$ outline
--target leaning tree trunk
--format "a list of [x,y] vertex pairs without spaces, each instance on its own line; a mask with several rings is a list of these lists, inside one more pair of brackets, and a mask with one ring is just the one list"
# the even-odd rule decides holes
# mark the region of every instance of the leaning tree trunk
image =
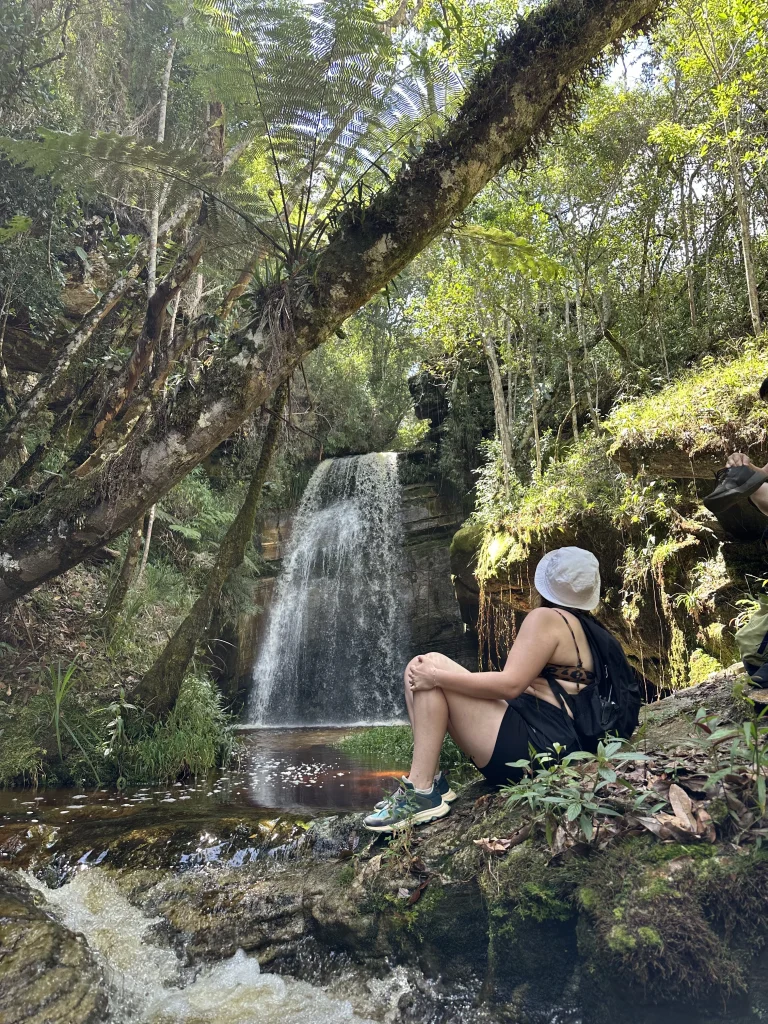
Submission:
[[175,703],[187,668],[194,655],[197,644],[204,635],[218,603],[222,589],[231,573],[243,563],[248,543],[253,535],[257,510],[263,486],[277,442],[282,414],[288,391],[288,383],[283,383],[276,393],[269,422],[263,442],[259,459],[242,506],[220,545],[215,564],[209,575],[206,587],[157,660],[141,681],[134,695],[159,716],[170,710]]
[[326,248],[310,255],[286,279],[257,291],[251,300],[250,325],[230,338],[198,382],[164,398],[120,452],[79,479],[68,479],[47,491],[39,504],[12,516],[0,528],[0,602],[18,597],[83,560],[128,527],[230,435],[287,380],[306,355],[327,340],[355,312],[394,278],[467,207],[473,198],[505,165],[523,160],[558,118],[571,115],[584,78],[605,67],[604,48],[634,29],[645,27],[660,5],[660,0],[556,0],[522,18],[515,33],[500,40],[494,61],[474,80],[455,118],[366,207],[348,206]]
[[130,587],[137,564],[143,536],[143,515],[134,524],[131,530],[125,555],[117,577],[108,597],[104,608],[103,617],[107,632],[112,633]]

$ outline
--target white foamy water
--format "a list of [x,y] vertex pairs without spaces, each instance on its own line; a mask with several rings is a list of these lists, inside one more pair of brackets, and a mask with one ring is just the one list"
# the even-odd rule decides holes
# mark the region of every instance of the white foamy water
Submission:
[[53,914],[68,928],[83,933],[101,964],[110,989],[110,1024],[374,1024],[355,1015],[350,1001],[330,997],[322,990],[306,983],[261,972],[257,959],[240,950],[230,959],[201,970],[196,976],[174,953],[152,942],[151,927],[162,919],[151,919],[130,903],[107,872],[97,869],[82,871],[60,889],[51,890],[27,872],[24,876],[29,885],[43,893]]
[[308,484],[293,525],[291,540],[269,617],[267,629],[254,669],[249,714],[250,725],[270,726],[371,724],[402,719],[404,712],[401,677],[407,633],[406,618],[402,600],[402,511],[396,454],[378,453],[321,462]]

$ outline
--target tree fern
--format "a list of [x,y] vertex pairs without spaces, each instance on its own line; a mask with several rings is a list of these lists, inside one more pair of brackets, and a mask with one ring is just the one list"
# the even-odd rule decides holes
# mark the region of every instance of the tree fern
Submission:
[[[299,0],[189,0],[180,37],[186,58],[194,73],[197,92],[220,99],[227,113],[228,137],[249,141],[245,168],[236,166],[220,178],[200,152],[141,142],[133,137],[41,131],[35,140],[0,139],[0,152],[65,187],[119,194],[126,203],[142,206],[164,194],[166,209],[171,209],[196,190],[209,196],[209,228],[217,233],[222,260],[227,248],[256,243],[294,260],[303,246],[322,237],[328,211],[345,200],[366,176],[381,184],[405,152],[407,140],[433,131],[456,84],[440,61],[418,59],[415,74],[380,24],[370,0],[330,0],[304,3]],[[261,167],[257,188],[249,171]]]

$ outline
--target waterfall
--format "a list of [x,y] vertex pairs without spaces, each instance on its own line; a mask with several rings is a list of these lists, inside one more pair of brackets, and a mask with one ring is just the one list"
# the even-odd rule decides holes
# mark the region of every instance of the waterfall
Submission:
[[311,478],[300,504],[263,642],[253,672],[249,719],[253,725],[280,726],[367,724],[401,719],[404,713],[401,676],[407,643],[406,619],[403,604],[401,499],[396,456],[391,452],[322,461]]

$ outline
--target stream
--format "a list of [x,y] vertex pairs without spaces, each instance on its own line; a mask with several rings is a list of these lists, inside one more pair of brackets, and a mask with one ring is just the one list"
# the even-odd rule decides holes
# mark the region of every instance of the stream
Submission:
[[[24,881],[44,895],[49,910],[63,924],[86,937],[101,966],[108,985],[111,1024],[335,1024],[390,1020],[408,984],[403,969],[393,969],[385,980],[348,973],[335,983],[339,992],[260,970],[258,958],[241,950],[219,963],[194,969],[156,938],[158,920],[131,903],[120,887],[120,874],[102,868],[151,867],[152,861],[143,845],[131,859],[131,836],[167,826],[169,839],[161,857],[179,869],[203,870],[239,866],[267,855],[278,858],[300,841],[306,821],[317,816],[365,809],[391,787],[392,772],[404,766],[383,763],[377,758],[344,754],[334,744],[351,730],[250,730],[242,733],[240,765],[204,780],[124,790],[0,790],[0,864],[21,868]],[[227,824],[234,819],[246,843],[226,836]],[[39,871],[40,863],[56,866]]]
[[335,744],[357,730],[329,729],[249,729],[239,732],[240,751],[239,764],[203,779],[169,785],[128,788],[120,792],[110,789],[81,790],[64,787],[34,790],[0,789],[0,826],[14,821],[62,823],[62,819],[106,819],[115,814],[123,818],[139,812],[158,809],[174,818],[210,810],[249,808],[309,815],[366,810],[394,787],[390,779],[410,766],[363,754],[349,755]]
[[108,984],[111,1024],[251,1024],[341,1024],[365,1024],[365,1019],[355,1015],[350,1000],[330,997],[319,987],[260,971],[258,959],[239,950],[233,957],[198,972],[185,966],[176,953],[153,941],[153,927],[159,922],[132,905],[106,871],[93,869],[77,873],[69,883],[52,891],[30,873],[25,873],[28,884],[42,892],[58,919],[73,931],[84,934],[102,966]]

